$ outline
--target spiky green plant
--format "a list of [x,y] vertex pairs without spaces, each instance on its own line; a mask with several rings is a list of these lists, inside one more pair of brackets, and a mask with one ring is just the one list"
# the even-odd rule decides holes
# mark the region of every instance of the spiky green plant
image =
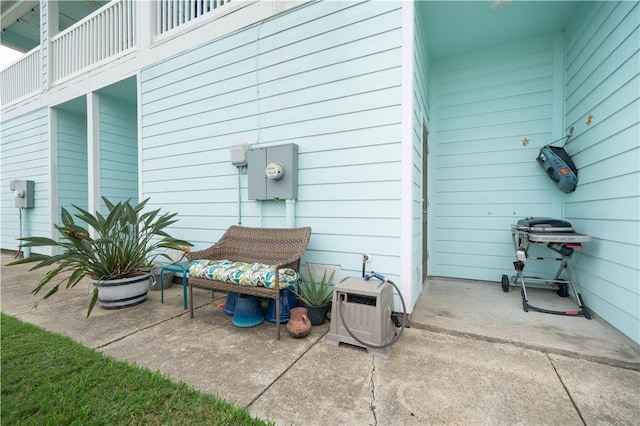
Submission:
[[323,306],[331,301],[333,296],[333,288],[332,283],[335,271],[332,271],[327,280],[327,270],[324,271],[321,281],[317,283],[312,275],[308,263],[307,265],[307,279],[303,278],[300,282],[297,289],[292,289],[292,291],[306,306]]
[[[58,253],[53,255],[37,254],[9,263],[11,265],[38,262],[31,270],[53,266],[40,281],[32,293],[37,294],[55,277],[62,276],[61,280],[49,288],[41,299],[47,299],[58,291],[61,285],[66,283],[66,288],[71,288],[87,276],[95,280],[110,280],[127,278],[147,273],[156,256],[169,257],[159,249],[170,249],[188,251],[188,247],[193,246],[189,242],[171,237],[164,229],[176,222],[176,213],[160,215],[160,209],[142,212],[149,199],[145,200],[133,207],[129,200],[115,204],[102,197],[109,213],[105,216],[97,212],[93,214],[73,204],[78,213],[72,215],[62,207],[61,214],[62,225],[54,225],[61,235],[60,241],[44,237],[21,237],[22,247],[37,247],[48,246],[57,248]],[[98,288],[94,287],[87,315],[89,316],[97,300]],[[73,216],[93,229],[95,237],[79,223],[74,220]]]

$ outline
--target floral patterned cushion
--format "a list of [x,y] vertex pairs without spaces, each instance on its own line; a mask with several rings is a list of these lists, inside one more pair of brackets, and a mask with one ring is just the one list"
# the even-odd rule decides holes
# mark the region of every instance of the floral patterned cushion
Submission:
[[[260,286],[271,288],[275,288],[275,265],[269,265],[258,263],[254,263],[234,262],[226,260],[195,260],[190,264],[189,271],[189,276],[200,278],[232,283],[244,286]],[[298,273],[292,269],[284,268],[279,270],[279,285],[281,289],[286,288],[294,284],[298,281]]]

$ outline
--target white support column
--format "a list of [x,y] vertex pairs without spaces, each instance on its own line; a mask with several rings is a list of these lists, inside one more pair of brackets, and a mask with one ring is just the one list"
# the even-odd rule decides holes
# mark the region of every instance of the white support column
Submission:
[[40,44],[42,47],[41,55],[42,77],[42,90],[46,91],[52,86],[52,75],[53,63],[55,59],[52,54],[50,39],[59,32],[59,4],[57,0],[40,0]]
[[88,172],[88,211],[94,213],[100,210],[101,189],[100,184],[100,132],[99,109],[99,96],[96,92],[87,93],[87,150],[88,156],[87,160]]
[[[414,44],[414,2],[402,2],[402,39],[401,108],[401,193],[401,247],[400,256],[401,270],[399,287],[407,306],[408,313],[412,312],[414,304],[414,284],[421,285],[420,277],[416,277],[413,271],[414,263],[418,261],[413,258],[414,239],[413,224],[413,203],[414,199],[413,188],[413,116],[413,101],[414,83],[413,76]],[[399,311],[402,307],[396,304],[395,309]]]
[[[50,218],[49,223],[60,223],[58,211],[59,207],[58,182],[58,170],[59,166],[58,157],[58,129],[57,125],[58,121],[57,116],[57,109],[53,108],[49,108],[49,165],[50,201],[49,212]],[[52,225],[50,228],[50,238],[57,240],[59,235],[57,230]]]
[[158,6],[156,1],[135,1],[135,16],[134,20],[135,24],[135,41],[138,52],[145,51],[151,46],[152,40],[157,30],[157,13],[156,11]]
[[137,92],[136,96],[137,108],[137,128],[138,162],[137,166],[138,174],[138,201],[144,200],[143,175],[143,155],[142,122],[142,91],[140,70],[136,75],[136,82]]

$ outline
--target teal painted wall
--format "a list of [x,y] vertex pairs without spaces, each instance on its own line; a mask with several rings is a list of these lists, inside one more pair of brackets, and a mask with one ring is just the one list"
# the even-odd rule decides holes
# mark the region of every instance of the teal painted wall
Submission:
[[[579,170],[579,185],[575,192],[565,197],[565,217],[579,229],[593,236],[594,241],[581,250],[574,263],[575,275],[580,282],[585,303],[600,316],[640,344],[640,56],[640,7],[638,2],[593,2],[583,7],[566,32],[566,127],[574,126],[576,135],[567,148]],[[587,124],[590,114],[593,120]]]
[[[592,235],[595,240],[573,255],[572,267],[580,292],[591,310],[636,341],[640,343],[640,164],[639,7],[637,2],[585,2],[564,33],[525,40],[433,62],[430,75],[432,150],[431,172],[433,176],[432,198],[431,275],[497,281],[502,273],[512,275],[513,246],[508,229],[517,219],[527,216],[550,216],[569,220],[578,231]],[[566,148],[579,169],[579,185],[575,192],[566,195],[557,190],[534,160],[540,147],[563,136],[572,125],[575,134]],[[530,274],[548,276],[558,265],[537,262],[528,267]]]
[[137,108],[135,104],[104,94],[99,94],[99,103],[100,163],[100,194],[113,202],[123,201],[130,198],[135,205],[138,200],[138,142],[137,119]]
[[16,250],[19,242],[15,239],[20,237],[20,228],[19,209],[15,207],[13,194],[9,189],[9,182],[14,179],[34,181],[35,209],[23,209],[23,222],[33,236],[50,236],[50,222],[49,213],[50,200],[49,185],[50,158],[49,139],[49,116],[46,108],[42,108],[16,118],[2,122],[0,129],[0,198],[1,202],[0,221],[2,225],[1,240],[2,248]]
[[238,179],[242,204],[242,224],[250,226],[285,226],[286,206],[285,201],[248,201],[247,177],[229,163],[229,145],[244,140],[255,146],[295,143],[299,146],[298,200],[295,207],[297,226],[312,225],[313,234],[305,259],[315,262],[341,264],[344,276],[361,272],[361,252],[371,253],[376,270],[397,279],[400,248],[400,154],[401,2],[321,2],[308,4],[264,22],[184,53],[141,72],[142,160],[143,192],[154,204],[181,213],[177,233],[190,240],[200,249],[211,244],[229,227],[238,221]]
[[[57,145],[58,167],[58,205],[56,222],[60,224],[60,213],[62,206],[72,213],[77,212],[71,204],[88,209],[88,180],[87,157],[87,122],[86,107],[73,109],[57,108],[57,135],[58,141]],[[82,100],[85,106],[87,101],[83,96]]]
[[[433,181],[430,216],[432,222],[430,275],[496,281],[504,274],[513,274],[514,249],[509,226],[525,216],[559,217],[561,213],[561,194],[535,161],[540,149],[562,131],[563,116],[553,111],[562,111],[562,98],[555,95],[556,90],[562,90],[562,68],[555,63],[562,60],[562,35],[551,35],[508,44],[434,62],[430,79],[432,99],[432,149],[430,157]],[[529,268],[533,272],[545,272],[550,268],[541,261]]]

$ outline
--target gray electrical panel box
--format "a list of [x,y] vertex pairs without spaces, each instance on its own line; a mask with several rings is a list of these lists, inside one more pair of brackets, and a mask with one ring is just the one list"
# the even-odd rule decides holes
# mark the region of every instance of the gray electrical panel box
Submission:
[[294,144],[286,144],[282,145],[263,147],[250,149],[248,153],[248,198],[253,200],[296,199],[298,194],[298,146]]
[[28,180],[11,180],[10,183],[10,190],[14,192],[14,197],[15,207],[20,208],[34,208],[34,181]]

